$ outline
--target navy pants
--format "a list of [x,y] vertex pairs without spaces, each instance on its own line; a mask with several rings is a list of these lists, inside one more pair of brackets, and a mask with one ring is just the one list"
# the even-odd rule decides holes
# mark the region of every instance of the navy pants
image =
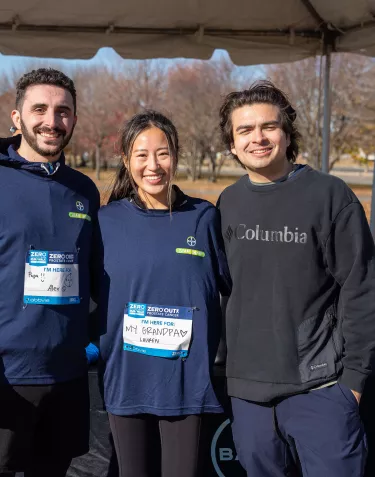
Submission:
[[353,393],[342,384],[335,385],[286,398],[274,406],[251,402],[232,397],[233,424],[232,422],[233,437],[239,460],[249,477],[279,477],[290,476],[317,477],[362,477],[364,473],[366,454],[366,439],[359,413],[359,407]]

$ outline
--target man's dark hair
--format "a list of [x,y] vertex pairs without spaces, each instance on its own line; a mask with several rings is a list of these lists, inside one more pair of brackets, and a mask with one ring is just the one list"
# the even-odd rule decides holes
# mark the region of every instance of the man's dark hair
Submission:
[[[258,80],[251,85],[248,89],[237,92],[233,92],[227,95],[220,109],[220,125],[222,140],[226,148],[230,151],[234,143],[233,133],[232,114],[234,110],[247,105],[258,104],[270,104],[278,107],[280,111],[280,117],[282,129],[290,138],[290,144],[287,148],[286,153],[287,158],[292,164],[297,159],[299,147],[298,142],[301,136],[295,124],[297,113],[291,105],[289,100],[286,94],[275,86],[272,82],[265,80]],[[237,156],[232,154],[235,160],[242,165]]]
[[23,75],[18,81],[16,87],[16,109],[21,111],[26,91],[28,87],[36,85],[50,85],[60,87],[65,89],[72,95],[74,107],[74,113],[76,113],[76,90],[73,81],[62,72],[51,68],[39,68]]

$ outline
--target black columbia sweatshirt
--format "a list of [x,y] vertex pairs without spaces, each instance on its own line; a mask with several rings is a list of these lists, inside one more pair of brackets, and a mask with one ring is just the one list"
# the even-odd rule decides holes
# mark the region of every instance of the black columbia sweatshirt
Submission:
[[252,185],[247,175],[223,191],[219,201],[226,252],[233,283],[233,290],[227,306],[227,339],[228,353],[227,370],[229,395],[259,402],[268,402],[274,399],[308,390],[338,378],[347,387],[362,393],[365,380],[371,370],[370,365],[375,346],[375,279],[374,244],[363,209],[357,198],[341,179],[315,171],[308,166],[287,181],[263,187]]

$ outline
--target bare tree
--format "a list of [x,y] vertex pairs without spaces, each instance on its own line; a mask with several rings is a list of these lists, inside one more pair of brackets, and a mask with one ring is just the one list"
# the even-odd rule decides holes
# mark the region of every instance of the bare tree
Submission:
[[117,132],[122,123],[123,119],[130,111],[135,111],[130,98],[131,92],[126,87],[126,81],[122,78],[118,78],[106,69],[91,69],[81,71],[76,75],[75,80],[77,90],[78,104],[78,121],[75,136],[81,148],[86,148],[91,154],[94,159],[96,173],[96,177],[99,181],[103,153],[110,149],[113,154],[113,145],[117,136]]
[[179,129],[184,147],[184,152],[182,156],[182,163],[185,167],[189,177],[194,180],[199,177],[204,159],[208,160],[210,165],[210,179],[215,182],[218,174],[217,152],[222,150],[218,126],[218,111],[223,95],[233,89],[235,83],[233,77],[234,67],[228,59],[224,58],[217,61],[206,62],[202,61],[196,61],[178,65],[170,71],[168,87],[168,104],[172,112],[173,117]]
[[163,109],[163,105],[166,91],[165,86],[167,79],[166,67],[162,61],[154,60],[135,61],[132,66],[122,70],[121,75],[122,79],[126,78],[131,85],[133,104],[133,108],[138,111],[149,109]]
[[[368,84],[370,78],[374,78],[375,65],[372,60],[362,56],[346,54],[333,55],[332,68],[331,122],[330,129],[331,134],[330,169],[339,160],[342,154],[353,148],[358,141],[364,120],[367,115],[368,102],[372,92]],[[303,137],[301,149],[310,164],[317,168],[321,168],[321,146],[322,114],[323,110],[321,90],[322,82],[321,58],[317,57],[308,59],[295,63],[266,66],[266,73],[279,87],[288,93],[297,111],[298,127]]]
[[13,124],[11,118],[11,112],[15,106],[15,92],[14,88],[10,88],[8,91],[4,92],[0,95],[0,133],[1,137],[5,137],[11,135],[9,131],[10,128]]

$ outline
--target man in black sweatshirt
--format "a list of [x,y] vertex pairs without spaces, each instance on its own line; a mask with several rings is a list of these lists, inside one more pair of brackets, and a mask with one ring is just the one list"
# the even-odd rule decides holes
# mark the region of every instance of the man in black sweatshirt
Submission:
[[315,171],[310,166],[295,165],[300,135],[295,124],[296,113],[285,94],[269,82],[259,81],[244,91],[231,93],[226,98],[220,111],[222,138],[233,156],[246,170],[247,174],[223,192],[218,203],[221,213],[223,234],[234,287],[226,311],[228,356],[227,365],[228,391],[232,399],[234,440],[240,461],[250,477],[282,477],[296,470],[305,477],[358,477],[363,476],[366,452],[366,441],[358,407],[365,381],[371,370],[370,364],[375,346],[375,287],[374,244],[362,206],[349,188],[338,178]]

